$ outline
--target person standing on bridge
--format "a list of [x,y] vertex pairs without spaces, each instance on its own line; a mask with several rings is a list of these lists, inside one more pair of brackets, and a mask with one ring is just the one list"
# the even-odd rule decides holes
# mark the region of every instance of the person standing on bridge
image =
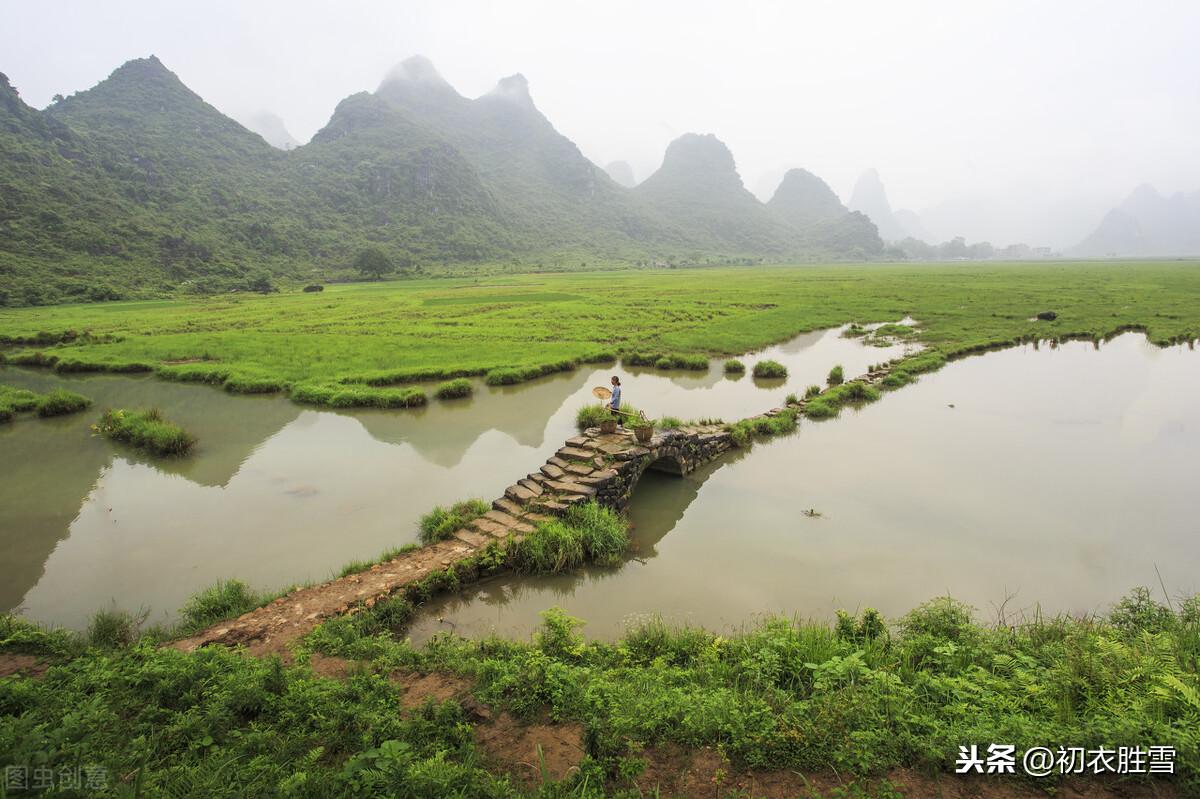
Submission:
[[615,375],[611,377],[612,393],[606,407],[617,416],[618,427],[623,427],[623,419],[619,412],[621,401],[621,386],[619,377]]

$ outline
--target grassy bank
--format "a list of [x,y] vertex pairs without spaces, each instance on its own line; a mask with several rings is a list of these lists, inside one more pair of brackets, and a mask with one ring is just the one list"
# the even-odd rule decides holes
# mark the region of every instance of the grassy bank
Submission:
[[[859,265],[731,268],[572,274],[511,275],[490,280],[425,280],[334,286],[322,293],[97,304],[0,310],[0,343],[13,346],[4,356],[8,361],[70,370],[158,370],[164,377],[213,383],[238,392],[290,390],[301,402],[404,405],[423,401],[424,395],[379,394],[390,385],[482,375],[492,385],[510,384],[616,357],[661,368],[708,368],[701,355],[737,355],[815,328],[912,316],[921,321],[918,333],[891,331],[922,342],[948,357],[1033,338],[1101,337],[1128,328],[1144,329],[1157,344],[1200,337],[1200,268],[1189,262],[1044,262],[1032,264]],[[1058,312],[1054,322],[1033,319],[1042,309]],[[604,304],[594,301],[602,287]]]
[[[393,634],[405,621],[392,601],[325,625],[310,636],[306,648],[359,663],[339,679],[319,677],[303,661],[291,666],[216,649],[187,654],[118,638],[89,641],[0,617],[0,653],[32,653],[54,665],[40,678],[0,678],[0,765],[101,766],[111,777],[110,795],[303,796],[654,796],[643,772],[671,748],[718,747],[736,771],[760,769],[837,775],[847,786],[901,765],[929,772],[952,771],[960,744],[1000,741],[1017,746],[1176,746],[1176,775],[1162,778],[1184,796],[1200,795],[1200,676],[1200,599],[1194,598],[1170,610],[1137,591],[1104,617],[1035,619],[1015,624],[980,625],[967,607],[939,598],[888,624],[869,611],[831,625],[772,618],[734,636],[646,621],[613,642],[585,641],[578,620],[551,609],[533,641],[466,640],[447,634],[418,649]],[[504,773],[477,736],[501,710],[529,722],[582,725],[583,758],[564,781],[527,789]],[[416,672],[458,679],[489,712],[457,699],[401,703],[408,689],[395,675]],[[875,793],[820,793],[808,796],[869,796]],[[711,796],[739,796],[717,784]]]
[[92,404],[91,399],[79,394],[62,389],[41,393],[0,384],[0,423],[11,421],[19,414],[28,412],[44,418],[73,414],[86,409]]

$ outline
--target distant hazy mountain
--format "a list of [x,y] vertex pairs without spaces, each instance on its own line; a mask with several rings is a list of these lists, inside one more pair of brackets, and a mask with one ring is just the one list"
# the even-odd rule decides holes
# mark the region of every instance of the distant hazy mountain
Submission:
[[609,163],[605,168],[606,173],[617,183],[627,188],[631,188],[635,186],[636,182],[632,166],[626,161],[621,160]]
[[752,253],[782,253],[798,247],[795,233],[779,220],[744,187],[728,147],[713,135],[688,133],[669,143],[661,167],[633,190],[635,194],[656,210],[688,239],[709,247]]
[[797,168],[787,171],[767,206],[791,226],[802,231],[812,246],[837,251],[854,251],[860,258],[880,252],[883,244],[874,223],[865,214],[848,211],[828,185],[821,178],[806,170]]
[[464,98],[422,57],[409,59],[390,72],[375,92],[360,92],[340,102],[328,122],[307,144],[282,150],[292,139],[275,116],[258,116],[255,133],[208,105],[153,56],[127,62],[98,84],[39,111],[28,106],[0,74],[0,305],[156,295],[177,288],[200,292],[269,287],[271,278],[307,280],[348,273],[358,251],[378,246],[401,268],[495,259],[568,266],[589,256],[627,262],[771,259],[861,258],[879,250],[873,226],[859,215],[847,214],[820,180],[797,171],[769,209],[745,189],[728,148],[714,137],[688,134],[670,144],[660,170],[631,190],[590,161],[538,110],[523,76],[509,76],[479,98]]
[[246,128],[258,134],[271,146],[287,151],[299,146],[299,142],[290,134],[281,118],[274,114],[264,110],[250,115],[244,119],[240,120]]
[[883,240],[890,243],[909,237],[927,241],[929,237],[915,212],[905,210],[893,211],[888,199],[885,188],[877,170],[869,169],[863,173],[855,184],[849,204],[851,210],[863,213],[875,223]]
[[1165,198],[1152,187],[1144,184],[1135,189],[1128,198],[1105,215],[1096,230],[1073,249],[1070,254],[1084,256],[1176,256],[1200,254],[1200,192],[1180,193]]

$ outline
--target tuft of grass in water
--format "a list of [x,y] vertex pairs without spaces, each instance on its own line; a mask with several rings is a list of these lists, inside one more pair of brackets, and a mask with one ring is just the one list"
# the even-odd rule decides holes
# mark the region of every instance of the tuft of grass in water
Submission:
[[529,574],[547,574],[574,568],[589,560],[600,565],[611,566],[619,563],[628,549],[629,543],[628,527],[620,515],[592,501],[572,506],[562,518],[541,523],[519,543],[510,546],[507,553],[508,564],[515,572]]
[[794,431],[798,424],[798,412],[796,408],[787,407],[774,416],[766,416],[744,419],[727,426],[735,444],[740,447],[745,447],[750,445],[756,437],[766,438],[789,433]]
[[794,393],[789,393],[785,398],[785,405],[795,405],[800,403],[799,396]]
[[81,411],[91,406],[92,402],[88,397],[62,389],[57,389],[46,394],[39,401],[37,407],[37,414],[41,417],[50,417],[70,414]]
[[177,425],[165,419],[157,408],[142,411],[130,411],[122,409],[107,409],[98,422],[92,426],[93,431],[113,440],[119,441],[156,455],[183,455],[190,451],[196,442],[195,438]]
[[804,410],[805,415],[813,419],[822,419],[836,417],[839,413],[842,406],[849,404],[863,404],[877,401],[882,395],[879,389],[867,383],[859,381],[852,382],[834,386],[822,394],[809,400]]
[[467,397],[473,393],[473,387],[469,379],[463,378],[456,378],[439,384],[433,393],[435,397],[442,400]]
[[822,390],[820,386],[815,384],[807,386],[804,397],[808,400],[820,395]]
[[448,508],[437,506],[421,517],[419,524],[419,535],[422,542],[427,544],[447,539],[455,532],[472,520],[486,513],[491,507],[481,499],[469,499],[456,503]]
[[935,350],[920,353],[902,360],[892,366],[887,376],[881,381],[884,386],[890,389],[900,388],[916,380],[918,375],[940,369],[947,361],[947,357],[942,353]]
[[830,371],[827,378],[827,384],[831,386],[841,385],[844,381],[844,372],[843,368],[840,364],[833,367]]
[[786,378],[788,373],[786,367],[782,364],[776,361],[767,359],[756,363],[753,368],[753,376],[757,378]]
[[0,385],[0,407],[8,409],[10,418],[13,413],[26,412],[36,410],[41,399],[40,395],[29,390]]
[[741,374],[746,371],[746,367],[742,361],[735,359],[730,359],[724,362],[724,372],[727,374]]
[[255,592],[240,580],[232,579],[218,582],[194,594],[181,609],[178,632],[185,635],[201,630],[217,622],[235,617],[261,606],[275,597]]
[[894,337],[912,337],[917,331],[911,326],[893,323],[888,323],[880,326],[873,331],[872,335],[877,338]]
[[424,406],[427,402],[427,397],[420,389],[412,387],[388,389],[355,384],[300,384],[292,387],[290,396],[297,402],[343,408],[358,407],[397,408]]

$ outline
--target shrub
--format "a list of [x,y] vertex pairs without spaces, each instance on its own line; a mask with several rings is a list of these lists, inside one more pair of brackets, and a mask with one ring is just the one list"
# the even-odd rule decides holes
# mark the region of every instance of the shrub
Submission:
[[49,417],[69,414],[84,410],[92,404],[90,399],[79,394],[61,389],[57,389],[48,393],[39,400],[37,407],[37,414],[42,417]]
[[773,360],[764,360],[756,363],[753,369],[753,376],[757,378],[786,378],[788,373],[786,367],[782,364]]
[[570,506],[564,517],[564,522],[580,534],[585,555],[594,562],[601,565],[614,565],[620,562],[629,546],[628,528],[620,516],[613,511],[594,502],[588,502]]
[[449,509],[438,505],[421,517],[419,524],[419,537],[426,544],[447,539],[455,532],[463,527],[472,520],[489,511],[489,504],[479,499],[470,499],[455,503]]
[[457,378],[442,383],[435,389],[434,394],[436,398],[445,400],[446,399],[460,398],[470,396],[473,390],[473,386],[467,378]]
[[578,409],[576,417],[576,424],[578,428],[583,429],[599,426],[601,422],[614,418],[614,416],[610,410],[601,404],[596,404],[586,405]]
[[310,284],[312,285],[307,285],[303,288],[303,292],[308,293],[318,293],[324,291],[324,286],[320,284]]
[[509,553],[511,566],[517,573],[538,574],[553,573],[580,565],[583,561],[585,552],[581,532],[559,519],[555,519],[540,524],[519,543],[511,547]]
[[724,372],[727,374],[741,374],[745,372],[745,365],[740,360],[734,359],[728,359],[724,365]]
[[217,622],[239,616],[262,605],[266,597],[253,591],[244,583],[235,579],[217,582],[193,595],[180,610],[181,632],[185,634],[203,629]]
[[139,616],[115,609],[109,610],[100,610],[92,616],[85,635],[87,643],[91,646],[103,649],[125,648],[137,642],[141,624],[145,618],[144,613]]
[[106,410],[97,424],[93,426],[93,431],[114,440],[122,442],[156,455],[184,455],[195,445],[195,438],[177,425],[164,419],[157,408],[144,411]]
[[1168,607],[1154,600],[1149,589],[1145,587],[1136,587],[1115,605],[1109,616],[1111,623],[1123,632],[1130,634],[1139,634],[1143,632],[1157,633],[1169,630],[1175,621],[1174,615]]
[[842,384],[844,381],[844,373],[842,365],[837,365],[829,371],[827,381],[828,385],[833,386]]

